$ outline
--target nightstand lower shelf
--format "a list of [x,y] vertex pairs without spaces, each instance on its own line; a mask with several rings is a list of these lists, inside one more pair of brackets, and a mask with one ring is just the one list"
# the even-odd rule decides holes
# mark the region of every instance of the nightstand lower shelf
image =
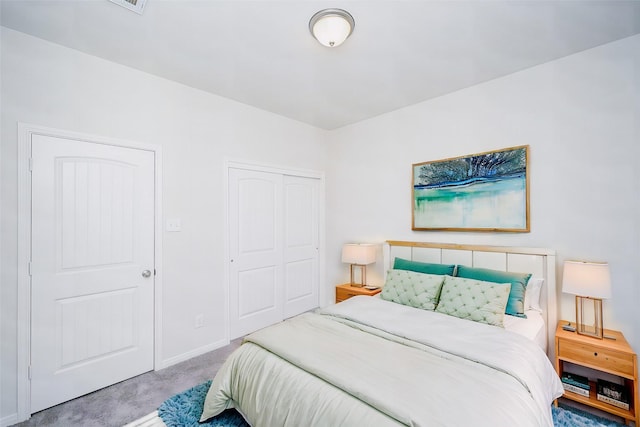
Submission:
[[609,413],[618,416],[627,420],[631,420],[635,419],[635,408],[631,407],[627,410],[615,406],[598,400],[596,394],[596,384],[594,381],[590,381],[590,392],[588,397],[569,391],[565,391],[562,397],[572,400]]

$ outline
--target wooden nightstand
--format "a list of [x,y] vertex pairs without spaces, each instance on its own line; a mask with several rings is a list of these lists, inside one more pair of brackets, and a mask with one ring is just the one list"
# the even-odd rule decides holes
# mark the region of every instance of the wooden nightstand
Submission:
[[[555,336],[556,371],[561,377],[565,362],[589,368],[593,375],[589,374],[590,386],[590,393],[589,398],[566,390],[563,397],[610,413],[624,418],[626,422],[635,421],[636,426],[640,426],[638,390],[638,379],[637,356],[628,343],[621,332],[610,330],[605,330],[605,336],[611,336],[616,338],[615,340],[594,338],[563,330],[561,325],[566,325],[569,321],[559,321]],[[626,410],[598,400],[596,396],[596,384],[593,378],[598,378],[598,373],[604,373],[615,375],[624,381],[624,385],[629,394],[630,408]]]
[[350,298],[354,296],[361,295],[372,296],[377,294],[381,292],[380,288],[373,290],[369,290],[363,287],[356,287],[349,284],[344,284],[336,286],[336,303],[343,301]]

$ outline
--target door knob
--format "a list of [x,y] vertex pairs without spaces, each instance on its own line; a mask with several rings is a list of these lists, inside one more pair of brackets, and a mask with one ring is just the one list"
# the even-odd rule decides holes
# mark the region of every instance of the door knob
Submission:
[[149,270],[145,270],[141,273],[142,275],[142,277],[147,278],[151,276],[151,271]]

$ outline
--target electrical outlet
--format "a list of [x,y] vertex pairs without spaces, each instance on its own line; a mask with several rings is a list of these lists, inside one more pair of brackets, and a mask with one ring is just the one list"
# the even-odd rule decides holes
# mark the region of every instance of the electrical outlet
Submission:
[[195,318],[195,328],[200,328],[204,327],[204,315],[202,314],[198,314]]

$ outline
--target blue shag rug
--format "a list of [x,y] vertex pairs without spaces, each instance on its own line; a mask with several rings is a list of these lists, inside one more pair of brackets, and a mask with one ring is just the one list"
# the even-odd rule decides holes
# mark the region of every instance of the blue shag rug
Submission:
[[552,406],[552,414],[554,423],[554,427],[625,427],[625,424],[621,424],[608,419],[602,418],[576,408],[561,405],[557,408]]
[[[248,427],[248,425],[240,414],[233,409],[227,410],[204,423],[199,423],[205,398],[212,381],[208,381],[172,397],[164,402],[158,409],[159,416],[168,427]],[[554,427],[625,427],[623,425],[568,406],[552,407]]]
[[222,413],[206,422],[200,423],[199,421],[202,411],[206,395],[212,382],[210,379],[209,381],[194,387],[172,397],[162,403],[158,409],[158,414],[165,424],[169,427],[197,427],[201,426],[206,427],[249,427],[244,419],[236,410],[232,409],[226,410]]

